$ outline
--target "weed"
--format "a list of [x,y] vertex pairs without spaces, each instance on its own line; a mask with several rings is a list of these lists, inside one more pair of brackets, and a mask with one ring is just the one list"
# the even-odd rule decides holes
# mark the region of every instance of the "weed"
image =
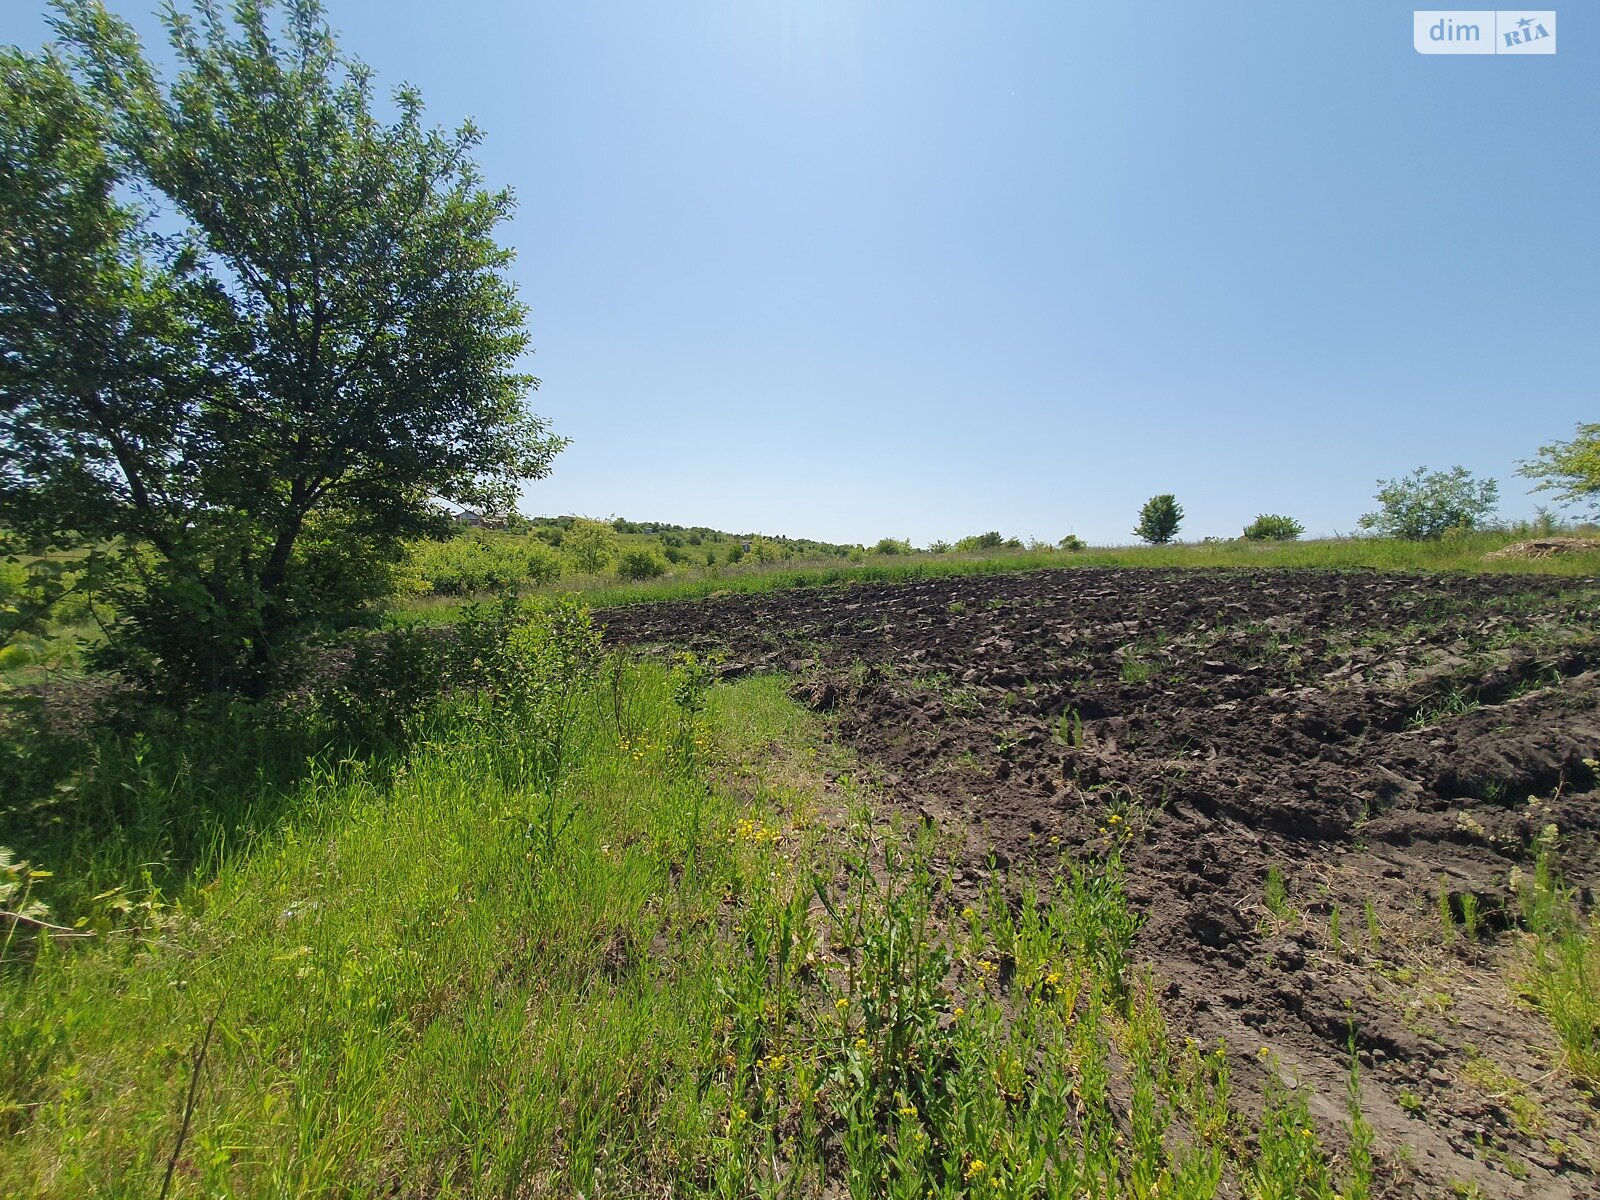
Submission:
[[1562,1047],[1564,1063],[1573,1075],[1589,1087],[1600,1087],[1600,922],[1581,914],[1572,891],[1564,885],[1555,861],[1554,836],[1547,836],[1537,858],[1532,879],[1514,878],[1529,939],[1524,966],[1519,983],[1523,992],[1550,1020]]
[[1375,1142],[1375,1132],[1364,1116],[1360,1100],[1360,1067],[1353,1025],[1347,1043],[1350,1060],[1346,1089],[1346,1107],[1349,1126],[1350,1145],[1348,1154],[1349,1172],[1339,1193],[1343,1200],[1367,1200],[1371,1196],[1374,1167],[1373,1147]]
[[1474,692],[1462,686],[1419,706],[1409,720],[1409,727],[1415,729],[1427,728],[1450,718],[1465,715],[1479,708],[1481,703]]
[[1490,1058],[1473,1048],[1468,1046],[1468,1060],[1461,1070],[1464,1080],[1494,1102],[1503,1106],[1510,1115],[1514,1126],[1520,1133],[1530,1137],[1538,1135],[1546,1124],[1545,1113],[1531,1095],[1526,1085],[1506,1071]]
[[1286,880],[1277,865],[1270,865],[1267,870],[1263,893],[1265,905],[1271,913],[1281,921],[1288,921],[1294,914],[1294,908],[1289,899]]
[[1455,944],[1457,937],[1457,930],[1451,900],[1451,895],[1447,881],[1441,878],[1436,889],[1435,905],[1441,928],[1444,944],[1450,946]]
[[1084,728],[1081,716],[1076,708],[1070,708],[1063,712],[1057,722],[1055,733],[1056,738],[1061,744],[1074,748],[1082,748],[1084,744]]
[[1144,659],[1138,649],[1130,647],[1123,655],[1120,670],[1120,677],[1124,683],[1141,683],[1149,680],[1155,673],[1155,667]]
[[1479,939],[1481,925],[1480,914],[1480,903],[1477,895],[1470,891],[1461,893],[1459,900],[1463,930],[1468,941],[1475,942]]

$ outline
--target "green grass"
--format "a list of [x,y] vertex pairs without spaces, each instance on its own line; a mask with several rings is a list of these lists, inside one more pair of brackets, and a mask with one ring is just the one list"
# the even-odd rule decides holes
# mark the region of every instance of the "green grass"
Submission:
[[1288,921],[1296,911],[1290,899],[1286,880],[1280,869],[1275,864],[1269,866],[1266,874],[1263,891],[1264,903],[1270,913],[1280,921]]
[[[849,583],[889,582],[1072,567],[1195,568],[1289,568],[1364,569],[1400,572],[1455,571],[1583,576],[1600,575],[1600,552],[1569,554],[1543,559],[1484,559],[1487,554],[1523,538],[1523,534],[1488,532],[1428,542],[1373,538],[1352,538],[1281,542],[1226,541],[1220,543],[1090,549],[1078,552],[1043,550],[885,557],[862,563],[846,563],[835,558],[811,562],[783,562],[719,567],[712,573],[682,570],[654,580],[629,585],[607,576],[566,576],[548,591],[575,592],[595,609],[629,603],[700,599],[721,594],[743,594]],[[413,618],[442,619],[456,606],[452,601],[426,600],[409,603],[405,609]]]
[[152,1193],[178,1136],[182,1095],[201,1029],[217,1018],[192,1127],[180,1159],[177,1194],[380,1194],[395,1180],[445,1194],[473,1194],[531,1180],[560,1193],[637,1172],[641,1155],[671,1152],[683,1166],[716,1158],[718,1104],[700,1091],[696,1067],[713,1059],[707,1040],[738,943],[725,936],[727,896],[760,893],[777,847],[747,834],[776,828],[777,810],[705,786],[706,729],[687,722],[660,670],[632,669],[617,711],[597,686],[576,722],[573,763],[553,793],[525,786],[512,746],[518,731],[443,720],[386,785],[355,762],[326,765],[298,788],[281,827],[146,918],[141,931],[107,930],[98,949],[56,949],[41,941],[37,962],[11,962],[4,981],[3,1120],[13,1133],[0,1172],[0,1192],[57,1195]]
[[[964,554],[867,555],[863,562],[831,557],[723,564],[709,569],[696,560],[675,566],[660,578],[630,584],[609,573],[590,575],[569,572],[529,595],[580,595],[593,609],[633,603],[696,600],[723,595],[761,593],[794,588],[995,574],[1064,567],[1364,569],[1401,572],[1457,571],[1537,574],[1576,577],[1600,575],[1600,551],[1536,559],[1485,559],[1485,555],[1529,535],[1523,532],[1486,532],[1428,542],[1373,538],[1347,538],[1284,542],[1229,541],[1213,543],[1097,548],[1076,552],[1053,550],[1004,550]],[[50,639],[31,639],[11,655],[0,658],[0,684],[31,684],[61,669],[76,673],[76,640],[98,636],[89,626],[73,630],[56,629]],[[403,621],[429,623],[451,621],[467,601],[458,597],[423,595],[396,600],[395,615]],[[659,538],[633,532],[617,535],[622,549],[660,548]],[[521,541],[532,535],[485,534],[491,539]]]
[[[1124,894],[1119,854],[1082,860],[1052,878],[1000,877],[968,904],[958,903],[928,831],[901,832],[876,822],[818,718],[788,699],[784,679],[756,676],[709,689],[704,669],[586,659],[583,641],[532,628],[507,633],[506,693],[457,698],[423,719],[386,758],[328,749],[286,774],[274,744],[231,741],[236,770],[207,777],[176,768],[207,757],[198,727],[176,746],[133,745],[81,767],[79,782],[129,792],[126,808],[38,846],[52,858],[7,868],[7,880],[52,904],[56,921],[82,915],[94,937],[60,942],[13,933],[0,964],[0,1194],[159,1196],[170,1169],[172,1195],[695,1195],[1324,1197],[1365,1194],[1372,1164],[1356,1154],[1340,1167],[1311,1123],[1306,1095],[1272,1083],[1258,1119],[1233,1105],[1224,1047],[1201,1047],[1166,1028],[1155,981],[1130,958],[1138,918]],[[112,907],[86,891],[116,879],[136,891],[142,858],[159,866],[141,905]],[[212,817],[183,826],[183,808],[203,802]]]
[[1563,884],[1550,849],[1540,853],[1532,877],[1522,879],[1519,891],[1525,927],[1528,931],[1527,959],[1519,981],[1524,995],[1547,1016],[1560,1044],[1564,1066],[1583,1086],[1600,1093],[1600,920],[1579,910],[1574,892]]

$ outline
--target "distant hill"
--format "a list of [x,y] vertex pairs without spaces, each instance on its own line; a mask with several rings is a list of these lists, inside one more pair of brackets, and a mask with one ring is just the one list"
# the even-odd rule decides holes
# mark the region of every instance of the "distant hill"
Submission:
[[[634,535],[656,539],[667,549],[683,549],[687,547],[737,545],[767,545],[779,550],[782,557],[806,558],[843,557],[865,548],[854,544],[837,544],[810,539],[752,532],[737,533],[702,527],[687,527],[667,522],[635,521],[615,517],[610,523],[619,535]],[[536,532],[540,529],[568,529],[577,518],[573,515],[522,517],[512,521],[512,529],[521,527]]]

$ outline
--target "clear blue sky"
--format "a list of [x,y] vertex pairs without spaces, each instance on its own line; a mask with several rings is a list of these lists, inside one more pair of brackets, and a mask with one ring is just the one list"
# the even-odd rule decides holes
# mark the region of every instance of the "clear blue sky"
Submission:
[[[442,123],[472,115],[488,133],[480,159],[491,181],[513,185],[522,203],[511,229],[543,387],[533,403],[575,442],[524,500],[525,512],[612,515],[853,541],[908,535],[916,543],[978,531],[1125,542],[1143,499],[1170,490],[1188,510],[1183,536],[1232,535],[1258,511],[1292,513],[1316,534],[1351,530],[1380,477],[1459,463],[1502,480],[1506,516],[1534,511],[1514,462],[1600,413],[1600,10],[1591,2],[1561,8],[1555,57],[1417,56],[1410,7],[1390,2],[1071,5],[922,0],[590,0],[328,0],[344,45],[390,82],[415,82]],[[39,0],[5,0],[0,39],[35,46],[46,34]],[[151,0],[111,0],[146,30]]]

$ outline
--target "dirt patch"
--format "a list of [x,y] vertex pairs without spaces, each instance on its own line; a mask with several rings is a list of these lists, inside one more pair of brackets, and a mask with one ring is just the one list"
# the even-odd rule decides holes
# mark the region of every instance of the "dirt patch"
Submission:
[[[967,834],[968,855],[953,866],[962,888],[976,894],[993,864],[1034,864],[1045,871],[1081,846],[1122,838],[1133,892],[1146,918],[1139,947],[1161,982],[1174,1031],[1229,1045],[1240,1084],[1259,1090],[1269,1070],[1316,1088],[1323,1121],[1338,1126],[1352,1038],[1362,1065],[1362,1104],[1378,1131],[1388,1193],[1587,1197],[1599,1194],[1596,1105],[1559,1071],[1549,1025],[1514,994],[1519,947],[1510,881],[1554,823],[1570,882],[1592,888],[1600,862],[1600,804],[1591,762],[1600,752],[1600,584],[1590,580],[1288,571],[1076,570],[815,589],[611,610],[599,615],[610,642],[728,653],[729,669],[795,672],[805,703],[835,713],[836,730],[893,800]],[[1472,940],[1444,925],[1471,908],[1481,932]]]

